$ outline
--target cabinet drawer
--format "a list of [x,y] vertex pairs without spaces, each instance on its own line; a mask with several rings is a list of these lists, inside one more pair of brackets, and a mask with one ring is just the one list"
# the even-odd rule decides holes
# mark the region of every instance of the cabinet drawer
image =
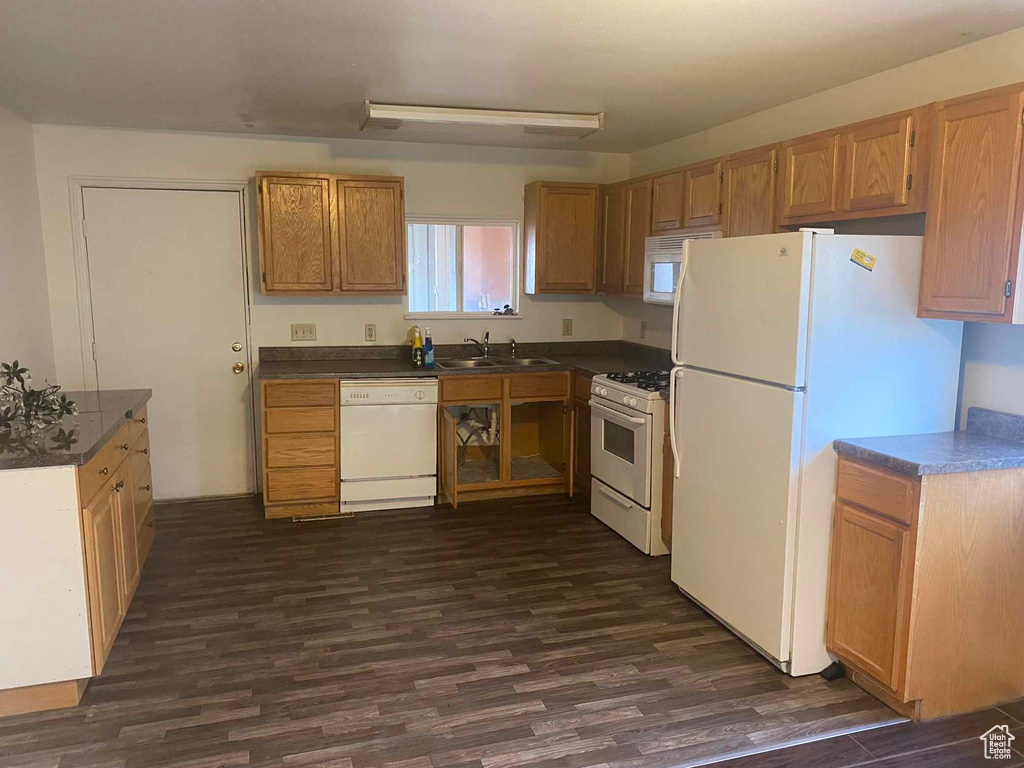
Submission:
[[336,401],[335,396],[337,388],[337,382],[330,380],[322,381],[274,381],[266,382],[265,389],[265,407],[293,407],[316,406],[333,406]]
[[339,514],[339,506],[337,502],[328,502],[324,503],[294,504],[285,504],[265,506],[265,515],[266,519],[335,516]]
[[509,376],[509,397],[513,400],[528,398],[548,397],[553,398],[567,398],[569,394],[569,372],[552,372],[550,373],[526,374],[517,374]]
[[440,378],[440,398],[442,402],[458,402],[477,401],[500,402],[501,396],[502,377],[493,375],[483,375],[481,376],[456,376]]
[[107,481],[111,480],[117,465],[114,460],[113,443],[109,442],[86,464],[77,468],[77,474],[80,504],[84,506],[88,504]]
[[129,421],[129,431],[130,443],[133,445],[142,435],[148,428],[148,415],[147,408],[144,407],[141,411],[134,415]]
[[293,435],[267,436],[266,461],[268,468],[277,468],[335,466],[336,457],[336,442],[334,434],[318,434],[314,435]]
[[266,474],[265,501],[270,502],[297,501],[311,499],[337,498],[337,490],[338,480],[336,476],[335,467],[322,468],[269,470]]
[[141,436],[137,440],[133,442],[130,452],[130,456],[133,478],[139,478],[150,462],[150,444],[148,430],[144,430]]
[[140,521],[136,534],[137,548],[140,571],[145,561],[152,546],[153,541],[155,537],[155,528],[154,507],[150,505]]
[[917,490],[920,486],[915,480],[874,467],[845,459],[841,459],[839,463],[837,495],[849,502],[892,518],[907,525],[911,524],[916,515],[918,500]]
[[265,427],[268,434],[304,432],[334,432],[335,428],[337,409],[333,407],[297,407],[295,408],[269,408],[264,411],[266,423]]
[[153,497],[152,484],[152,475],[150,465],[146,464],[137,474],[133,465],[131,480],[133,484],[133,493],[136,525],[141,522],[141,517],[149,506],[151,506]]
[[130,453],[131,443],[130,434],[129,421],[122,425],[111,442],[112,449],[111,460],[113,465],[112,469],[118,467]]
[[576,372],[574,376],[574,395],[576,399],[590,400],[590,390],[592,382],[592,375]]

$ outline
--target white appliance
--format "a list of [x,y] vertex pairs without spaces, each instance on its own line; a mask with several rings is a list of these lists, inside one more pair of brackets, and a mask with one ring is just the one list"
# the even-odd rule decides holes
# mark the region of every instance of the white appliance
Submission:
[[340,388],[340,511],[345,514],[367,510],[401,508],[433,505],[436,492],[437,418],[437,379],[383,379],[379,380],[341,380]]
[[830,444],[836,438],[945,431],[954,428],[963,323],[916,318],[922,238],[842,235],[801,232],[691,243],[676,299],[670,425],[677,477],[674,483],[672,582],[786,672],[795,675],[817,673],[832,662],[825,650],[825,612],[832,510],[838,460]]
[[687,242],[721,238],[722,231],[707,231],[709,232],[669,235],[649,237],[645,239],[645,264],[643,300],[648,303],[673,305],[676,287],[684,261],[684,251]]
[[665,399],[663,393],[667,388],[669,374],[661,372],[595,375],[591,385],[591,472],[592,476],[591,513],[643,552],[652,555],[663,555],[669,552],[661,537],[662,481],[664,467]]

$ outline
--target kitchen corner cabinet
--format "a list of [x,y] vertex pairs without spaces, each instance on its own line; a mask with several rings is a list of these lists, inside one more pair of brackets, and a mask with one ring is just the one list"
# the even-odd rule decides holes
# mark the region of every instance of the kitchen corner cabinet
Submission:
[[[440,496],[454,506],[463,501],[564,492],[573,494],[573,418],[569,372],[498,375],[494,374],[439,376],[439,460]],[[460,435],[460,422],[467,417],[487,427],[495,424],[497,431],[474,442],[463,444],[466,434]]]
[[597,292],[600,223],[600,202],[601,184],[542,182],[528,184],[524,191],[525,292],[529,294],[592,294]]
[[269,295],[395,294],[404,292],[406,276],[406,250],[404,214],[404,183],[403,178],[261,171],[256,176],[259,203],[258,230],[262,293]]
[[728,156],[723,167],[723,215],[722,220],[723,236],[730,237],[769,234],[775,230],[775,194],[778,165],[778,148],[773,145]]
[[340,430],[339,385],[337,380],[265,380],[261,382],[262,464],[264,514],[266,518],[296,518],[338,515],[340,500],[340,473],[338,467]]
[[919,300],[919,317],[999,322],[1024,322],[1024,310],[1017,301],[1022,267],[1020,256],[1022,227],[1024,223],[1024,179],[1021,174],[1022,124],[1024,117],[1024,85],[1016,85],[937,103],[933,140],[931,174]]
[[1018,554],[1024,546],[1024,529],[1020,525],[1019,499],[1024,491],[1024,469],[925,475],[919,478],[896,474],[880,466],[840,457],[833,524],[826,634],[827,649],[842,662],[853,680],[896,710],[919,721],[980,709],[1024,696],[1024,667],[1020,639],[1024,631],[1024,566]]
[[623,293],[642,296],[645,264],[645,240],[650,235],[652,202],[652,179],[643,179],[639,181],[607,186],[602,194],[602,207],[600,277],[598,288],[602,293]]

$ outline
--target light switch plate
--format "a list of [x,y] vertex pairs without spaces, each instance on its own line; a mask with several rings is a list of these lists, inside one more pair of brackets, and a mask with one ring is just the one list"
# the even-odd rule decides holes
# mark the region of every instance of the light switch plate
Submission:
[[368,323],[364,325],[364,340],[368,342],[376,342],[376,329],[375,324]]
[[573,323],[572,319],[562,319],[562,336],[572,336],[573,332]]
[[316,324],[311,323],[307,324],[291,324],[291,341],[315,341],[317,337],[316,334]]

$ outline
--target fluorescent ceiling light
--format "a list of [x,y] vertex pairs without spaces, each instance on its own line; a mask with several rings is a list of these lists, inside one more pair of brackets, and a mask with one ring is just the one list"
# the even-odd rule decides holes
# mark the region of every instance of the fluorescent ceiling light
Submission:
[[445,125],[523,128],[524,133],[558,135],[581,138],[602,129],[604,113],[579,114],[415,106],[376,104],[366,100],[364,107],[364,115],[360,125],[360,131],[369,128],[396,129],[407,123]]

